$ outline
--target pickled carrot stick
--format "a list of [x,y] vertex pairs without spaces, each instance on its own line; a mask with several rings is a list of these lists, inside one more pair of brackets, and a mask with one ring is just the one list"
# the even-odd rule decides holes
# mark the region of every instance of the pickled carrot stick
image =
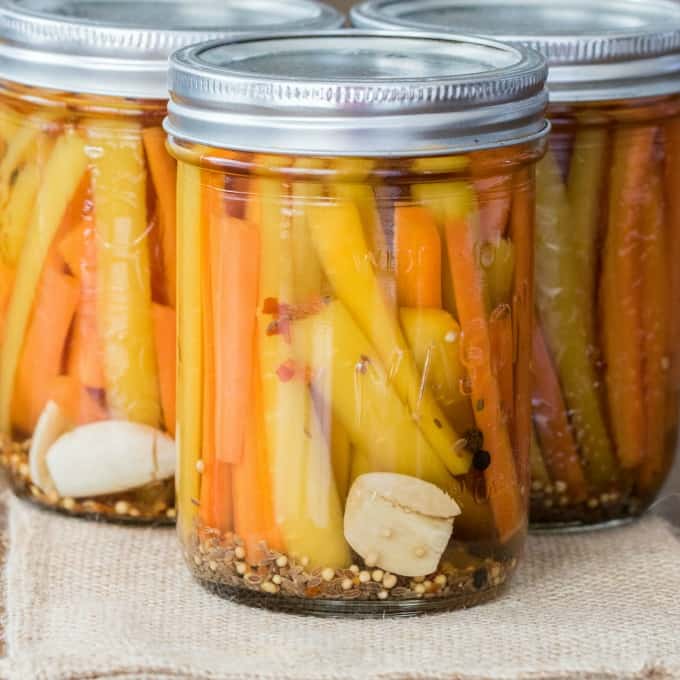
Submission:
[[0,262],[0,337],[4,337],[4,329],[7,309],[12,289],[14,276],[14,271],[1,261]]
[[545,464],[553,480],[564,482],[567,486],[569,500],[576,503],[584,501],[589,493],[577,446],[568,420],[567,409],[562,395],[558,377],[542,332],[537,322],[534,327],[532,372],[533,386],[533,404],[534,422]]
[[257,564],[265,555],[260,544],[265,543],[268,550],[282,551],[284,547],[280,531],[275,521],[269,463],[267,452],[266,434],[259,361],[256,353],[254,360],[249,366],[253,372],[251,394],[246,415],[246,423],[243,455],[240,462],[233,466],[233,476],[234,530],[239,537],[245,541],[248,563]]
[[7,313],[0,359],[0,431],[9,432],[11,424],[11,404],[17,367],[34,300],[39,284],[44,265],[48,257],[53,239],[58,231],[64,214],[77,191],[87,167],[84,142],[74,131],[67,131],[57,140],[42,173],[42,184],[36,200],[36,208],[31,219],[17,265],[15,279]]
[[21,168],[13,184],[6,207],[0,213],[0,252],[5,263],[10,266],[15,266],[19,256],[33,212],[36,196],[39,190],[41,175],[38,163],[28,163]]
[[201,482],[197,466],[201,453],[202,424],[201,419],[203,394],[202,389],[204,367],[202,338],[203,332],[203,310],[202,285],[203,255],[205,248],[205,231],[202,218],[201,170],[182,161],[178,168],[178,184],[180,188],[178,200],[178,275],[181,285],[178,289],[178,386],[177,405],[178,421],[177,444],[179,453],[177,506],[180,533],[186,537],[194,528],[194,520],[198,511]]
[[628,469],[638,466],[644,456],[644,441],[645,437],[641,331],[642,325],[640,278],[641,274],[640,253],[641,249],[639,228],[645,183],[651,171],[652,153],[656,131],[653,127],[632,129],[621,128],[614,132],[608,226],[604,247],[601,286],[601,323],[604,358],[606,362],[606,381],[611,424],[621,465]]
[[617,475],[617,466],[612,443],[607,426],[600,385],[601,379],[592,356],[593,350],[587,331],[588,325],[587,317],[592,314],[593,300],[586,298],[582,287],[585,277],[576,265],[579,256],[571,237],[571,211],[561,172],[553,155],[549,152],[537,166],[536,252],[536,306],[543,333],[557,369],[565,401],[570,414],[574,434],[582,455],[585,470],[589,483],[597,487],[608,488]]
[[128,121],[96,119],[85,123],[88,142],[99,151],[92,158],[93,195],[97,238],[97,265],[98,283],[97,317],[102,341],[108,406],[113,417],[158,427],[161,419],[160,393],[156,368],[151,310],[152,299],[149,242],[147,231],[146,178],[141,127]]
[[152,311],[156,356],[158,367],[159,381],[164,424],[167,431],[174,437],[176,422],[176,315],[175,310],[168,306],[153,304]]
[[544,461],[544,457],[540,447],[535,429],[531,427],[530,456],[530,466],[532,483],[539,482],[542,488],[552,483],[552,481]]
[[176,304],[176,189],[177,165],[175,160],[168,153],[165,146],[166,138],[165,132],[159,127],[152,127],[143,129],[143,139],[146,156],[151,176],[156,192],[159,213],[164,271],[166,282],[166,293],[170,306],[174,308]]
[[436,222],[431,212],[420,206],[396,206],[394,212],[397,298],[400,306],[414,308],[440,308],[442,304],[441,281],[441,240]]
[[[323,277],[320,263],[309,234],[307,223],[306,206],[311,203],[323,200],[323,184],[306,180],[292,183],[292,191],[293,213],[291,221],[291,244],[294,276],[293,287],[293,302],[299,304],[309,303],[315,300],[320,296]],[[321,159],[304,158],[295,160],[295,166],[303,170],[322,169],[325,164]]]
[[[515,399],[514,384],[515,350],[514,343],[513,315],[510,308],[499,307],[490,314],[489,321],[489,332],[491,348],[491,368],[499,387],[501,402],[501,416],[506,424],[512,443],[515,423],[514,414]],[[517,452],[514,453],[517,459]]]
[[480,237],[484,240],[495,243],[504,236],[508,226],[511,211],[513,178],[510,173],[488,177],[474,179],[474,185],[478,200]]
[[80,300],[72,335],[71,346],[69,351],[68,368],[69,374],[76,376],[81,383],[89,387],[105,389],[106,384],[103,359],[103,345],[101,341],[97,312],[98,287],[97,266],[97,236],[95,227],[91,218],[82,219],[80,226],[70,232],[69,239],[73,239],[73,246],[69,252],[69,243],[62,239],[59,249],[68,265],[80,282]]
[[482,248],[480,257],[482,266],[484,270],[488,304],[490,312],[500,305],[513,305],[513,291],[515,283],[515,248],[513,243],[505,238],[500,238],[494,243],[487,242]]
[[608,130],[603,127],[594,127],[584,126],[576,132],[568,177],[567,190],[571,217],[569,233],[573,249],[571,255],[579,284],[579,301],[585,308],[582,321],[586,326],[588,344],[592,347],[597,347],[595,325],[596,310],[592,303],[597,297],[596,282],[599,230],[605,208],[602,199],[606,186],[606,164],[608,152]]
[[[502,240],[496,250],[497,271],[503,262],[513,266],[512,292],[508,295],[508,303],[512,305],[516,338],[516,357],[514,383],[514,406],[515,428],[514,447],[516,454],[518,478],[522,484],[528,484],[530,475],[527,464],[531,443],[531,380],[530,375],[531,337],[534,320],[534,288],[532,284],[534,267],[534,247],[526,245],[534,243],[535,207],[534,171],[530,168],[522,168],[515,173],[513,180],[513,197],[511,211],[511,243],[509,240],[511,255],[503,255],[503,245],[507,241]],[[492,291],[502,291],[503,287],[494,283],[491,287]],[[496,300],[503,300],[502,293],[496,292]],[[494,281],[503,280],[504,277],[497,277]]]
[[213,221],[218,218],[220,210],[225,210],[222,198],[223,186],[223,178],[219,174],[205,171],[201,174],[203,178],[202,193],[203,219],[202,225],[204,242],[203,259],[201,270],[201,280],[203,308],[202,326],[203,358],[203,398],[201,455],[204,469],[201,481],[200,516],[203,525],[224,532],[232,528],[233,513],[232,509],[231,466],[220,460],[217,454],[218,444],[216,437],[216,359],[217,343],[215,320],[215,308],[219,301],[213,298],[214,264],[213,260],[217,244],[213,242]]
[[107,413],[95,394],[72,375],[60,375],[52,381],[47,394],[47,400],[57,403],[65,415],[68,421],[76,425],[82,425],[106,419]]
[[229,463],[238,463],[241,459],[252,388],[253,341],[255,329],[258,298],[260,255],[260,231],[251,224],[230,216],[223,211],[211,215],[212,288],[216,351],[215,362],[215,421],[216,453],[219,460]]
[[65,353],[67,336],[74,316],[79,296],[78,280],[49,267],[43,272],[33,307],[17,369],[14,393],[12,404],[12,422],[17,429],[26,434],[31,434],[48,399],[48,392],[52,382],[60,373]]
[[61,239],[57,245],[57,250],[59,254],[68,268],[70,274],[77,278],[80,276],[81,263],[83,259],[85,250],[84,227],[81,222],[73,228]]
[[475,420],[484,437],[484,445],[491,455],[491,463],[485,472],[487,492],[500,540],[504,542],[520,531],[525,522],[525,513],[509,434],[502,415],[502,399],[498,383],[493,375],[491,354],[492,350],[481,273],[478,267],[476,252],[479,240],[477,231],[472,222],[472,215],[448,218],[446,225],[447,243],[459,317],[465,344],[469,350],[467,358]]
[[671,355],[671,383],[676,389],[680,382],[680,267],[676,266],[680,259],[680,192],[678,188],[680,184],[680,116],[665,123],[664,128],[665,164],[664,175],[664,191],[666,202],[667,236],[667,243],[669,262],[673,264],[670,269],[671,285],[671,297],[670,306],[671,312],[669,330],[669,347]]
[[461,437],[450,424],[429,389],[421,389],[422,380],[391,304],[387,299],[374,265],[364,236],[358,209],[353,205],[344,203],[327,206],[310,206],[308,210],[310,232],[323,268],[338,297],[350,310],[361,329],[375,347],[401,399],[410,410],[412,419],[416,422],[448,470],[454,475],[466,474],[470,467],[471,453],[457,445]]
[[667,339],[672,311],[670,307],[671,293],[668,288],[670,274],[667,259],[667,242],[661,172],[653,172],[639,227],[642,244],[641,264],[642,276],[642,329],[644,403],[645,411],[645,456],[640,469],[638,480],[639,487],[643,494],[653,493],[663,481],[669,461],[666,449],[666,402],[668,395],[669,367]]

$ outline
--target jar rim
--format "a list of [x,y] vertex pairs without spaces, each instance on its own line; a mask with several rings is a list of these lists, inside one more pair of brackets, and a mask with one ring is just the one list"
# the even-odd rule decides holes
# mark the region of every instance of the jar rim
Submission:
[[354,26],[382,30],[425,30],[446,33],[451,25],[457,30],[483,35],[515,45],[523,45],[539,51],[547,59],[550,69],[548,84],[552,101],[563,103],[662,96],[680,92],[680,5],[674,0],[602,0],[595,5],[589,0],[570,0],[564,3],[548,0],[402,0],[366,0],[353,8],[350,15]]
[[165,130],[180,139],[236,150],[303,155],[397,157],[446,154],[516,144],[545,134],[546,60],[532,50],[477,37],[414,32],[344,30],[340,31],[290,32],[206,43],[181,50],[172,56],[169,76],[171,97]]
[[273,0],[250,0],[247,4],[234,0],[202,0],[188,4],[180,0],[4,0],[0,5],[0,78],[26,85],[54,90],[126,97],[168,100],[167,79],[168,57],[178,48],[212,39],[234,37],[258,31],[295,30],[338,27],[344,23],[344,15],[319,0],[287,0],[286,4]]

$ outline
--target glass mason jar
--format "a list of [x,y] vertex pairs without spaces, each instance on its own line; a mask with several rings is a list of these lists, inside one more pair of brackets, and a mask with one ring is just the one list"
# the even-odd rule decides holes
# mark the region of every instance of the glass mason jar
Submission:
[[484,0],[473,10],[465,0],[430,0],[424,3],[389,0],[372,0],[354,10],[355,24],[398,28],[448,26],[537,48],[549,61],[550,117],[553,125],[549,152],[537,168],[536,309],[533,350],[532,524],[543,527],[595,524],[638,516],[653,503],[671,469],[678,442],[678,404],[680,385],[680,132],[680,4],[663,0],[603,2],[571,0],[568,12],[549,0],[502,3]]
[[[166,151],[162,121],[167,109],[167,58],[174,48],[258,26],[271,3],[253,3],[247,12],[232,2],[203,3],[199,10],[186,13],[181,2],[141,2],[120,7],[119,3],[58,0],[48,6],[37,0],[11,0],[0,8],[0,458],[16,492],[44,505],[70,513],[145,522],[174,518],[175,425],[176,163]],[[307,18],[312,26],[337,26],[341,16],[312,2],[297,2],[273,12],[274,24],[291,27]]]
[[174,55],[171,65],[171,100],[166,127],[179,167],[179,244],[178,525],[188,563],[199,582],[221,595],[263,606],[327,614],[401,614],[471,605],[495,597],[515,569],[526,533],[530,424],[529,379],[535,162],[544,152],[545,63],[537,53],[482,40],[351,32],[280,36],[189,48]]

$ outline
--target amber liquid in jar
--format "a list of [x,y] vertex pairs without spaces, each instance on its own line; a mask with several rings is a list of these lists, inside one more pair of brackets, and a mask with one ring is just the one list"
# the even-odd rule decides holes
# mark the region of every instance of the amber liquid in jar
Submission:
[[3,84],[0,91],[0,425],[2,436],[0,457],[16,493],[66,513],[134,521],[170,520],[174,518],[175,280],[175,161],[165,152],[165,136],[160,126],[167,102],[68,94]]
[[529,367],[533,301],[534,163],[542,150],[541,142],[452,157],[392,160],[266,156],[195,147],[172,140],[171,147],[179,162],[179,254],[178,521],[187,561],[200,583],[221,595],[264,606],[328,614],[406,613],[476,604],[497,595],[513,573],[526,535],[531,431]]
[[633,101],[553,107],[550,150],[537,169],[536,290],[537,322],[534,329],[533,370],[532,522],[539,526],[594,524],[637,516],[651,505],[669,473],[677,446],[680,375],[680,96]]

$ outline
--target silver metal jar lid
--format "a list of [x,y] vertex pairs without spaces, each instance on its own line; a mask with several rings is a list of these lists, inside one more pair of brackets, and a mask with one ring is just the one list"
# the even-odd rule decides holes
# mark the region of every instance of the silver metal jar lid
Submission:
[[167,79],[168,57],[178,48],[217,38],[231,38],[245,33],[335,28],[343,24],[344,18],[339,12],[314,0],[168,0],[4,0],[0,4],[0,79],[56,90],[155,99],[167,99]]
[[443,154],[512,144],[540,137],[546,130],[544,114],[547,101],[545,61],[538,53],[480,38],[417,33],[373,32],[345,30],[305,34],[291,33],[195,46],[176,52],[171,59],[170,76],[171,101],[165,130],[178,138],[224,148],[261,152],[315,155],[387,157]]
[[680,93],[680,3],[674,0],[368,0],[352,9],[351,17],[354,25],[365,28],[468,32],[534,48],[545,56],[550,66],[549,85],[551,100],[555,102],[578,102],[649,97]]

